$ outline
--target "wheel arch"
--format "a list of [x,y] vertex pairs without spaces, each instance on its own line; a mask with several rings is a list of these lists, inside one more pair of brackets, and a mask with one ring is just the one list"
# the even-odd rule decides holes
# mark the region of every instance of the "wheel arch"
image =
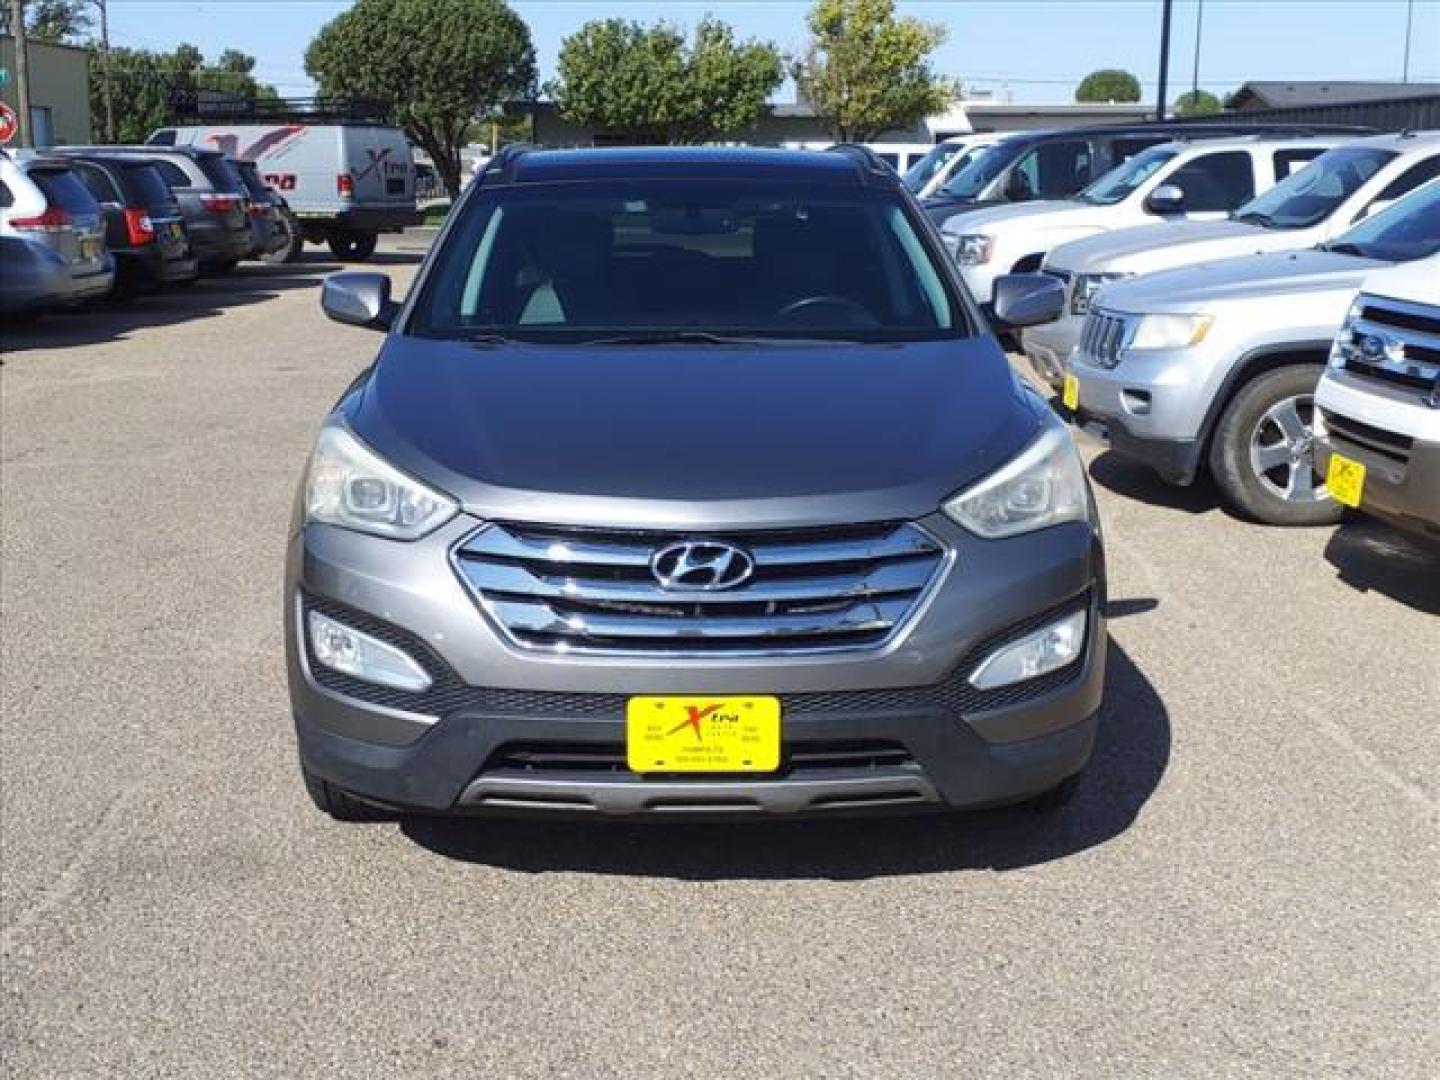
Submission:
[[1323,367],[1327,360],[1332,342],[1329,338],[1293,342],[1279,342],[1258,347],[1242,355],[1226,375],[1219,390],[1209,404],[1199,435],[1199,448],[1202,462],[1208,456],[1212,436],[1223,412],[1239,390],[1253,380],[1271,371],[1297,364],[1316,364]]

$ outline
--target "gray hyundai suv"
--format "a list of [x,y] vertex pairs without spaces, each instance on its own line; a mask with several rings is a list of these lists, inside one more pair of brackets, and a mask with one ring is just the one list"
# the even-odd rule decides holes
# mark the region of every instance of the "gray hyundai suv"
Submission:
[[[1104,555],[1087,477],[1065,425],[1016,376],[964,292],[932,226],[892,172],[860,147],[820,153],[749,150],[518,151],[501,154],[459,201],[403,304],[393,303],[384,275],[348,272],[326,280],[323,303],[332,319],[388,331],[375,363],[349,388],[321,427],[299,494],[286,567],[285,621],[291,696],[305,786],[321,810],[346,821],[411,811],[734,817],[1063,802],[1091,754],[1105,670]],[[1064,300],[1059,285],[1030,275],[997,283],[996,316],[1013,326],[1054,317]]]

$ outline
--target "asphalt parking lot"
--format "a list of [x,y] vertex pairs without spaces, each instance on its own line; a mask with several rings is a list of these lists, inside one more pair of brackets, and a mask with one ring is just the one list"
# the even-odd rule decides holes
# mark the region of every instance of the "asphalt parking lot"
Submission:
[[[289,507],[310,440],[327,407],[374,352],[379,336],[326,323],[318,307],[319,280],[334,265],[317,256],[280,272],[257,266],[178,294],[46,321],[3,338],[3,497],[3,1068],[10,1077],[623,1076],[1434,1076],[1440,991],[1436,767],[1440,760],[1440,567],[1376,524],[1300,532],[1257,528],[1226,515],[1208,488],[1176,492],[1087,441],[1110,550],[1114,646],[1100,748],[1078,801],[1054,818],[1010,810],[969,816],[783,825],[645,827],[507,822],[337,826],[313,811],[298,781],[285,693],[279,615],[281,561]],[[403,237],[378,257],[402,284],[413,272],[421,241]]]

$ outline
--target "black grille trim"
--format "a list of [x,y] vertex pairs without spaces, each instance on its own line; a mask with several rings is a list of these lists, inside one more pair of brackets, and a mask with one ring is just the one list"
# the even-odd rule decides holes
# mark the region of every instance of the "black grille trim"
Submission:
[[1334,436],[1374,452],[1402,464],[1408,463],[1413,446],[1414,438],[1397,434],[1327,410],[1321,410],[1328,431]]
[[[439,717],[461,710],[482,714],[623,720],[629,694],[504,689],[468,686],[418,635],[341,603],[307,593],[302,595],[302,620],[312,609],[406,651],[423,666],[434,682],[430,689],[420,694],[386,688],[353,678],[319,664],[311,652],[308,631],[302,626],[302,638],[312,677],[322,688],[360,701],[407,712]],[[936,711],[964,715],[1023,703],[1060,689],[1079,677],[1095,626],[1093,617],[1088,624],[1086,646],[1078,661],[1034,680],[990,690],[975,689],[968,678],[991,652],[1067,614],[1092,607],[1089,590],[1074,599],[1037,614],[985,640],[968,652],[944,681],[928,686],[781,694],[782,716],[823,715],[891,711],[911,713]]]
[[1361,317],[1365,322],[1401,329],[1411,330],[1440,337],[1440,318],[1373,304],[1367,304],[1362,308]]

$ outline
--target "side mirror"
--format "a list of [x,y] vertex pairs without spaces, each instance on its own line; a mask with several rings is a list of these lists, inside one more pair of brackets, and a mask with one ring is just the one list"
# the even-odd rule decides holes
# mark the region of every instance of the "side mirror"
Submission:
[[1034,273],[1000,275],[994,282],[994,311],[996,321],[1008,328],[1032,326],[1055,321],[1063,314],[1065,300],[1065,286],[1060,280],[1047,274]]
[[346,324],[387,331],[400,307],[390,299],[391,281],[387,275],[368,272],[340,272],[328,276],[323,283],[321,302],[322,309],[331,320]]
[[1173,184],[1160,184],[1145,198],[1144,207],[1148,212],[1159,215],[1177,214],[1183,211],[1184,197],[1183,189]]

